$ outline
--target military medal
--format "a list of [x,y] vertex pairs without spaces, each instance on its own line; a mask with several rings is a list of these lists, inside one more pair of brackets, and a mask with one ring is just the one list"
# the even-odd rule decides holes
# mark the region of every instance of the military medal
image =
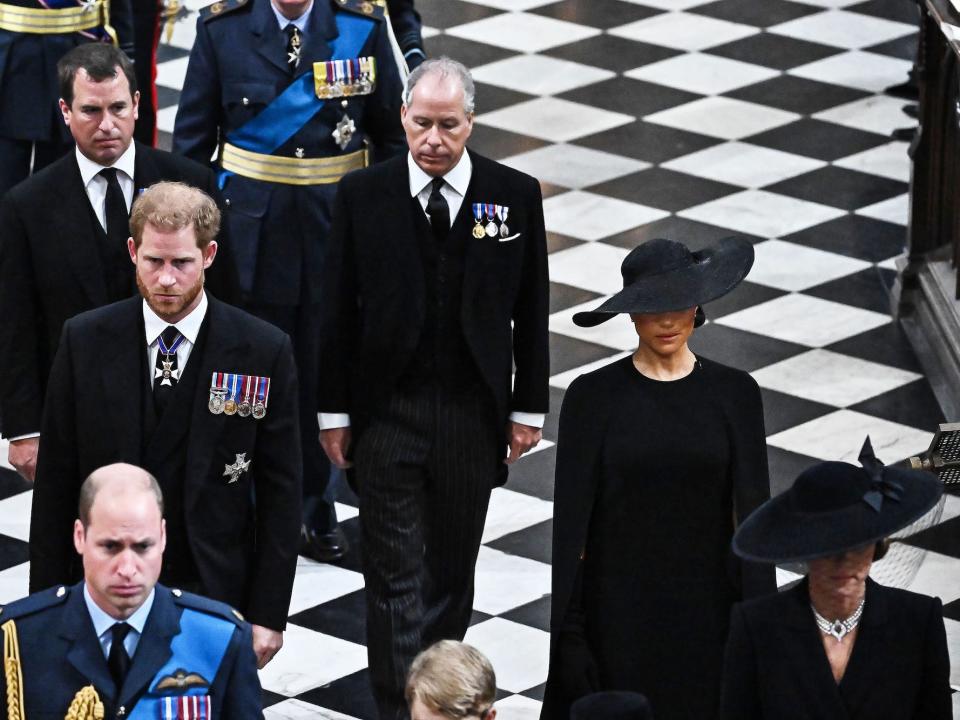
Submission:
[[369,94],[373,92],[375,86],[376,72],[376,60],[374,56],[366,56],[358,59],[360,74],[360,84],[361,94]]
[[298,68],[301,58],[302,43],[299,29],[294,26],[293,34],[291,35],[289,44],[290,50],[287,55],[288,58],[287,63],[295,68]]
[[225,399],[227,392],[224,386],[223,373],[214,372],[211,380],[210,395],[208,403],[208,408],[212,414],[223,414]]
[[350,143],[356,131],[356,126],[354,121],[346,112],[347,101],[343,100],[344,114],[332,134],[333,137],[341,149],[345,150]]
[[506,223],[510,209],[506,206],[498,206],[498,216],[501,222],[499,232],[501,238],[506,238],[509,234],[509,230]]
[[266,415],[269,392],[270,378],[266,377],[257,377],[257,381],[255,393],[256,399],[252,408],[252,414],[255,420],[263,419]]
[[229,415],[236,415],[238,408],[237,398],[238,394],[238,386],[239,376],[235,374],[231,374],[227,376],[230,387],[229,397],[225,400],[223,410],[224,414]]
[[485,231],[487,236],[492,238],[496,236],[499,230],[498,226],[494,221],[495,213],[493,204],[486,204],[485,209],[485,213],[488,220]]
[[172,345],[168,348],[165,344],[162,336],[158,336],[157,340],[159,352],[163,354],[165,359],[161,361],[162,368],[156,368],[155,371],[154,379],[162,378],[160,385],[173,387],[173,381],[178,381],[180,377],[180,370],[171,368],[174,362],[173,357],[184,340],[184,336],[179,334]]
[[475,223],[472,233],[474,238],[481,239],[485,236],[485,231],[482,222],[482,203],[473,203],[472,206]]
[[225,470],[223,475],[231,478],[226,482],[229,484],[237,482],[240,476],[248,471],[252,461],[245,460],[246,453],[237,453],[234,464],[225,464]]
[[250,392],[251,394],[252,377],[248,375],[243,375],[243,399],[238,406],[238,414],[242,417],[249,417],[252,411],[251,398]]

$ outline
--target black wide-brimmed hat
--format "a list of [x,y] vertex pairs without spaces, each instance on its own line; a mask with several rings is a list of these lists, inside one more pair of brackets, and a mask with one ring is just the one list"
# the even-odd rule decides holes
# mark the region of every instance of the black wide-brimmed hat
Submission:
[[[754,250],[750,241],[737,237],[728,237],[703,250],[692,252],[682,243],[664,239],[650,239],[632,250],[622,263],[623,289],[605,301],[596,310],[576,313],[573,317],[574,323],[585,328],[599,325],[619,313],[657,313],[687,309],[716,299],[729,292],[745,278],[754,261]],[[704,321],[701,313],[697,325]]]
[[646,697],[638,693],[625,691],[608,691],[594,693],[581,698],[572,704],[570,716],[571,720],[653,720],[653,715]]
[[738,529],[733,538],[733,549],[741,557],[749,560],[778,564],[804,561],[838,554],[874,543],[887,537],[921,517],[936,504],[943,492],[943,484],[930,472],[885,466],[875,456],[868,436],[859,457],[862,467],[843,462],[824,462],[816,464],[800,474],[790,489],[766,502],[752,513]]

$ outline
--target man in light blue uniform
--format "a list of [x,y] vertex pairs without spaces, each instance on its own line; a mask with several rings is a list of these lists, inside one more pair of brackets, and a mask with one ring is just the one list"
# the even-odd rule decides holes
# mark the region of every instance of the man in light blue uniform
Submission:
[[52,587],[0,609],[4,642],[5,685],[18,684],[19,707],[8,708],[7,719],[61,717],[82,704],[84,695],[103,706],[104,717],[137,720],[243,720],[262,717],[261,696],[250,626],[228,605],[157,584],[166,538],[161,490],[155,479],[144,470],[124,463],[97,469],[82,485],[73,543],[83,558],[84,580],[77,585]]

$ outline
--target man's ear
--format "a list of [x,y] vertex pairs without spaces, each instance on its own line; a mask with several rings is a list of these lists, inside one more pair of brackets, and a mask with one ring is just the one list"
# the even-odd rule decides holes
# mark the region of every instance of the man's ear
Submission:
[[65,125],[68,127],[70,126],[70,122],[71,112],[70,108],[64,100],[65,99],[60,98],[59,102],[59,106],[62,114]]
[[133,238],[128,236],[127,245],[128,251],[130,258],[134,265],[138,264],[137,263],[137,249]]
[[203,268],[206,270],[212,265],[218,250],[218,245],[216,241],[211,241],[203,251]]
[[83,551],[85,536],[85,530],[82,523],[79,519],[76,519],[74,525],[73,541],[75,549],[78,554],[83,555]]

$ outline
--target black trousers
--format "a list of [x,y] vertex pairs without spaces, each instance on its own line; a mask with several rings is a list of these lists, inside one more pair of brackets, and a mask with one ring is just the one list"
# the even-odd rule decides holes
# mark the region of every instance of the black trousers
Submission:
[[490,495],[504,451],[504,428],[497,427],[492,401],[482,389],[468,397],[452,397],[434,388],[397,392],[384,409],[360,434],[353,452],[360,503],[360,521],[367,608],[367,642],[371,681],[381,720],[408,718],[403,693],[407,671],[416,653],[440,639],[463,639],[471,619],[474,588],[474,572]]

